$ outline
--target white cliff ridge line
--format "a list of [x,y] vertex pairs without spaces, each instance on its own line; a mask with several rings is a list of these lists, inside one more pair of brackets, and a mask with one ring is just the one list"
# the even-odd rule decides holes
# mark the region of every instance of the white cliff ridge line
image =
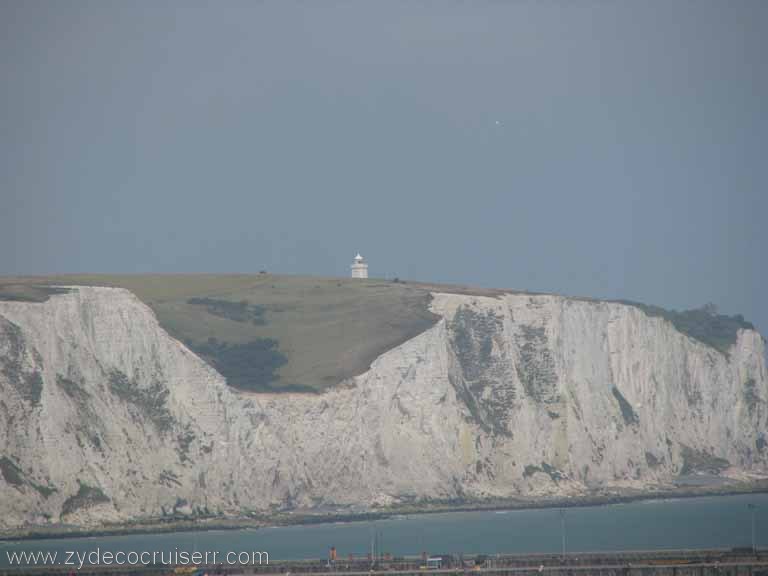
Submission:
[[497,298],[435,293],[431,309],[443,318],[431,328],[377,358],[366,373],[322,394],[251,394],[232,391],[219,374],[161,328],[151,310],[127,290],[83,286],[40,303],[0,302],[0,509],[3,527],[59,521],[87,524],[160,516],[164,513],[239,513],[279,506],[349,505],[358,509],[410,500],[583,494],[594,488],[651,488],[669,483],[679,473],[709,466],[731,475],[766,475],[767,383],[764,342],[756,331],[743,330],[727,356],[678,332],[670,323],[623,304],[579,301],[561,297],[510,294]]

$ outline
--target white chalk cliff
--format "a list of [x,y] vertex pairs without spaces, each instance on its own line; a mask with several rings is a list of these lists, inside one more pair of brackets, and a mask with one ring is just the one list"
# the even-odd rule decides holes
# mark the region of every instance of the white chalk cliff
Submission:
[[200,511],[235,514],[289,507],[371,506],[422,500],[584,494],[599,488],[651,488],[664,485],[682,473],[708,470],[742,478],[768,475],[768,380],[764,340],[755,330],[743,329],[727,354],[688,337],[668,322],[630,305],[518,294],[490,297],[435,293],[431,309],[443,319],[425,332],[376,358],[368,371],[322,394],[258,394],[233,391],[218,373],[162,329],[150,308],[124,289],[80,287],[38,303],[0,301],[0,528],[47,522],[93,524]]

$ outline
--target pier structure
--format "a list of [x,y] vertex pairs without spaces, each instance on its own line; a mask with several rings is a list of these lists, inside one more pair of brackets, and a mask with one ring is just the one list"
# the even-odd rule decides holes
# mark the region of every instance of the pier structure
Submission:
[[[270,560],[268,564],[249,566],[85,566],[76,574],[96,576],[159,575],[179,575],[198,576],[207,575],[360,576],[469,576],[476,575],[499,576],[768,576],[768,550],[744,549],[639,551],[573,553],[563,557],[560,553],[544,554],[426,554],[415,556],[396,557],[386,553],[349,555],[345,558],[342,550],[326,558],[311,560]],[[72,574],[72,568],[63,566],[0,567],[0,576],[36,575],[45,576]]]

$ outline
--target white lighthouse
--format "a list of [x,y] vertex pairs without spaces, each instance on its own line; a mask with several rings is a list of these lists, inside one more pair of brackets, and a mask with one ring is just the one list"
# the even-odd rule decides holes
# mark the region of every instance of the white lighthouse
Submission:
[[368,264],[364,262],[364,258],[358,253],[355,257],[353,263],[350,267],[351,271],[351,278],[359,278],[363,279],[368,278]]

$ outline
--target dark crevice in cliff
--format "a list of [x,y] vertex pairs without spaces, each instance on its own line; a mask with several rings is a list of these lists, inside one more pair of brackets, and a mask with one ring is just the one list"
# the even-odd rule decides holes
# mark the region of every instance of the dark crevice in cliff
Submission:
[[448,327],[461,372],[460,382],[451,377],[451,382],[474,419],[485,431],[510,436],[511,409],[516,398],[516,390],[508,372],[508,365],[493,354],[495,344],[494,340],[503,330],[503,319],[491,311],[480,313],[464,306],[458,310],[453,320]]

